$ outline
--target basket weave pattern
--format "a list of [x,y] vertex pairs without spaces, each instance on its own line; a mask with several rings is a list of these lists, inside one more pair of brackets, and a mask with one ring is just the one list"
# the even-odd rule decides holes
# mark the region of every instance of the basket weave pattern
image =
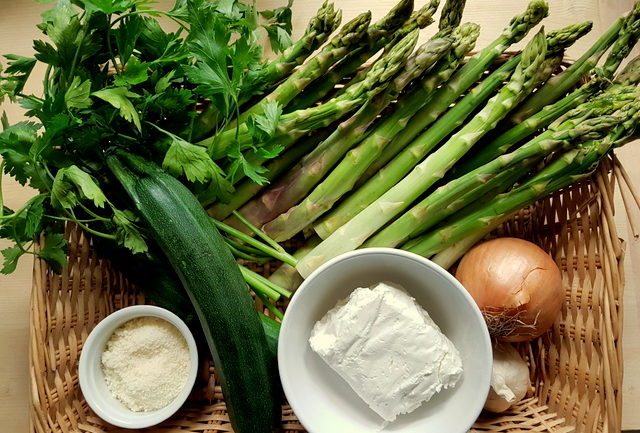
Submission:
[[[494,234],[515,236],[531,240],[550,252],[562,269],[566,295],[562,316],[548,333],[529,344],[520,344],[518,348],[529,363],[532,386],[526,400],[502,415],[482,414],[472,432],[512,432],[525,431],[568,433],[620,432],[622,365],[621,338],[623,242],[617,238],[613,216],[613,196],[620,168],[614,159],[606,158],[591,178],[561,191],[520,212]],[[32,390],[31,430],[40,433],[90,432],[95,433],[128,431],[109,425],[97,417],[87,406],[78,385],[77,366],[82,345],[92,328],[103,318],[119,308],[145,302],[144,297],[104,260],[96,255],[87,235],[70,225],[66,231],[69,242],[69,263],[60,275],[54,274],[43,261],[35,260],[32,298],[30,355]],[[191,399],[175,416],[150,432],[200,432],[215,433],[231,431],[220,388],[216,383],[214,368],[205,362]],[[282,419],[283,429],[288,432],[304,431],[289,407],[284,405]],[[268,267],[259,270],[268,273],[272,270]]]

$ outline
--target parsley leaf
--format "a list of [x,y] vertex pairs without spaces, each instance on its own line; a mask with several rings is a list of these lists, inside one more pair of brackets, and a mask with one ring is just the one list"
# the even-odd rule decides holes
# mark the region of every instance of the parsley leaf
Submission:
[[15,55],[9,54],[3,56],[9,61],[4,73],[8,75],[2,76],[2,68],[0,64],[0,101],[1,103],[5,95],[11,99],[14,99],[17,95],[23,91],[25,84],[29,77],[36,63],[36,59]]
[[127,210],[123,211],[112,207],[114,214],[111,221],[116,225],[116,240],[134,253],[140,253],[148,251],[148,247],[138,228],[134,224],[139,220],[133,213]]
[[189,143],[171,134],[170,137],[172,138],[169,149],[165,155],[162,164],[163,168],[176,177],[185,176],[189,182],[210,183],[216,185],[218,190],[224,195],[230,194],[233,190],[232,186],[225,178],[224,172],[209,156],[206,148]]
[[90,98],[90,93],[91,83],[89,79],[82,82],[78,76],[76,76],[67,90],[66,90],[64,98],[67,109],[76,108],[82,109],[91,107],[92,102]]
[[45,240],[43,248],[35,254],[42,258],[58,273],[67,262],[67,253],[66,255],[67,245],[63,234],[57,233],[47,233],[45,236]]
[[127,64],[123,72],[114,77],[114,83],[118,86],[126,87],[131,86],[145,82],[148,78],[148,63],[140,62],[134,57],[132,57]]
[[1,253],[4,260],[2,270],[1,268],[0,273],[5,274],[9,274],[15,271],[19,259],[25,252],[16,245],[2,250]]
[[262,174],[266,172],[266,168],[251,162],[243,155],[238,146],[229,153],[229,157],[233,159],[227,171],[229,176],[232,180],[232,184],[239,179],[243,174],[250,178],[251,180],[260,185],[266,184],[268,181]]
[[282,106],[276,101],[272,101],[263,104],[263,114],[257,114],[250,116],[247,122],[248,130],[255,144],[256,143],[262,143],[273,137],[276,133],[279,121],[282,114]]
[[128,63],[133,52],[138,38],[140,35],[145,22],[142,17],[138,15],[124,17],[120,22],[118,27],[113,30],[115,37],[118,53],[120,60],[123,65]]
[[161,93],[168,89],[171,84],[171,81],[175,73],[175,70],[172,70],[164,76],[159,79],[156,83],[154,89],[156,93],[157,94]]
[[116,87],[114,88],[108,88],[93,92],[92,95],[107,102],[119,110],[121,116],[126,120],[133,123],[139,132],[141,132],[141,125],[139,116],[133,104],[128,98],[136,98],[140,95],[129,91],[126,87]]
[[36,159],[32,153],[32,149],[42,141],[36,134],[41,125],[31,122],[19,122],[4,130],[0,135],[0,155],[2,155],[5,165],[5,173],[9,174],[17,180],[21,185],[26,185],[28,181],[31,187],[38,189],[47,190],[49,185],[45,181],[47,177],[41,165]]
[[135,7],[139,10],[147,8],[145,7],[153,2],[152,1],[140,0],[81,0],[84,4],[86,10],[93,11],[99,11],[107,15],[126,12],[128,10]]
[[57,46],[65,42],[67,38],[65,34],[70,26],[75,27],[78,22],[77,17],[78,13],[69,0],[58,0],[53,8],[42,13],[43,23],[38,25],[38,28],[44,32]]
[[163,30],[157,20],[150,18],[143,18],[143,23],[141,32],[136,41],[136,49],[140,54],[140,60],[151,62],[161,62],[177,61],[186,56],[186,50],[183,44],[183,40],[179,37],[179,33],[168,33]]
[[27,239],[32,239],[42,231],[42,227],[44,214],[44,202],[49,196],[42,194],[34,198],[24,212],[25,217],[24,236]]
[[293,1],[289,0],[287,6],[277,8],[273,10],[261,11],[260,15],[267,20],[267,23],[263,25],[269,37],[271,47],[275,53],[284,51],[287,48],[292,44],[291,36],[292,28],[292,13],[291,8]]
[[55,177],[51,191],[51,200],[53,205],[68,209],[75,207],[79,202],[78,196],[76,192],[79,192],[81,197],[93,201],[95,206],[102,208],[106,201],[106,197],[96,182],[90,175],[74,165],[59,170]]

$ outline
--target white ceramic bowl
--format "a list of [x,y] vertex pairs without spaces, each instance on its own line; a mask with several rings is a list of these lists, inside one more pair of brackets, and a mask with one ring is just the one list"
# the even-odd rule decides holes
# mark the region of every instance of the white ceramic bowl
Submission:
[[[112,424],[123,428],[138,429],[155,425],[167,419],[180,408],[187,398],[194,384],[198,368],[198,358],[197,349],[194,338],[187,326],[179,317],[167,310],[159,307],[146,305],[140,305],[123,308],[109,315],[98,324],[89,335],[83,347],[79,362],[79,383],[84,396],[91,409],[102,419]],[[191,363],[189,375],[184,387],[180,393],[173,402],[161,409],[151,412],[135,412],[130,410],[114,397],[107,388],[101,366],[101,355],[109,338],[118,327],[128,321],[140,317],[157,317],[165,320],[174,325],[182,334],[185,338],[189,348]]]
[[402,285],[429,314],[460,352],[463,362],[463,375],[455,388],[442,391],[411,413],[402,415],[384,428],[384,432],[421,433],[466,433],[475,421],[483,407],[489,389],[492,363],[492,349],[487,328],[480,312],[472,298],[457,280],[445,270],[432,262],[415,254],[388,248],[367,248],[344,254],[324,264],[310,275],[297,290],[289,305],[280,331],[278,353],[279,371],[285,394],[293,410],[306,429],[312,433],[370,433],[378,431],[384,420],[370,409],[339,375],[332,370],[310,347],[308,341],[313,325],[340,300],[347,297],[356,287],[366,287],[382,281],[388,281]]

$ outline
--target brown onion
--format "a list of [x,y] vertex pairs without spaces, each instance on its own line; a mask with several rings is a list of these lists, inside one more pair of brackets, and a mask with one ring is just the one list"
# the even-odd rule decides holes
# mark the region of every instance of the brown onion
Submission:
[[456,272],[456,277],[473,297],[485,317],[490,333],[499,340],[513,342],[529,341],[543,334],[553,323],[559,315],[564,299],[564,293],[560,270],[550,256],[535,244],[521,239],[513,238],[498,238],[483,243],[471,249],[462,259]]

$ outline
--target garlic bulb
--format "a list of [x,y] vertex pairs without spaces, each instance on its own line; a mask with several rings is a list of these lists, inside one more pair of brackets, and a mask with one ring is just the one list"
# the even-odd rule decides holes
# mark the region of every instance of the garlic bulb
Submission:
[[498,413],[503,412],[524,398],[530,385],[528,366],[513,346],[508,343],[497,343],[493,349],[493,364],[491,382],[491,387],[484,408],[489,411]]

